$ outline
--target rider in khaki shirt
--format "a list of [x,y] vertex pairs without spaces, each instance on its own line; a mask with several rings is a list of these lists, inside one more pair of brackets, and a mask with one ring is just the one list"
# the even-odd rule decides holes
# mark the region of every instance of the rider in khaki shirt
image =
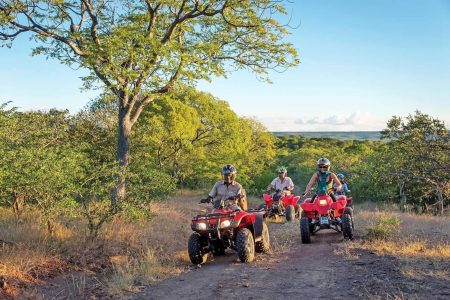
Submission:
[[237,172],[236,168],[232,165],[227,165],[222,168],[221,172],[223,176],[223,180],[216,182],[208,195],[207,199],[202,200],[202,202],[210,202],[214,199],[213,207],[217,207],[220,205],[220,201],[224,199],[228,199],[235,196],[236,200],[231,200],[230,203],[231,205],[236,204],[242,209],[244,210],[248,209],[247,201],[245,197],[245,192],[242,187],[239,183],[235,181],[235,176]]

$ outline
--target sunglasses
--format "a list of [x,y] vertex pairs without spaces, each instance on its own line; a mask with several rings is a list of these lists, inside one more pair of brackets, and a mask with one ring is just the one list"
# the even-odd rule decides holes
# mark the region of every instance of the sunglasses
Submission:
[[328,166],[319,166],[319,168],[324,169],[328,169]]

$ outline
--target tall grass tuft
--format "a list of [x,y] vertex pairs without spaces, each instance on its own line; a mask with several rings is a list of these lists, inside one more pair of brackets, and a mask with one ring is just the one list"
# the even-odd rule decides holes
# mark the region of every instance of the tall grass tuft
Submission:
[[367,230],[367,234],[368,238],[373,239],[379,239],[384,240],[389,239],[399,234],[400,230],[400,219],[393,215],[383,215],[378,217],[372,225]]

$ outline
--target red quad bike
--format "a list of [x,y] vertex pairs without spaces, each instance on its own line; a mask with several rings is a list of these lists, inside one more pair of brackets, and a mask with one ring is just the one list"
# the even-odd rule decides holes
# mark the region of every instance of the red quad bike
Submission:
[[188,251],[191,262],[196,265],[205,263],[208,255],[211,251],[214,255],[221,255],[225,254],[225,249],[230,248],[236,250],[239,258],[243,262],[250,262],[254,260],[255,252],[267,252],[270,247],[270,240],[268,227],[264,220],[264,211],[258,210],[253,210],[243,211],[227,204],[228,200],[222,200],[220,204],[209,213],[195,216],[192,220],[191,227],[194,232],[191,235],[188,242]]
[[286,220],[290,222],[295,218],[299,219],[300,210],[299,212],[299,207],[297,204],[300,198],[299,196],[294,196],[293,194],[284,192],[277,190],[274,195],[267,194],[263,194],[263,196],[265,203],[260,206],[260,209],[264,208],[267,214],[267,217],[272,217],[285,216]]
[[302,243],[311,243],[311,235],[314,235],[318,231],[322,229],[332,229],[338,232],[342,232],[345,239],[353,239],[353,211],[351,207],[346,207],[347,203],[347,198],[343,195],[336,197],[336,201],[335,203],[329,195],[318,195],[315,199],[313,203],[310,203],[311,198],[307,198],[301,205],[302,210],[300,222],[300,230]]

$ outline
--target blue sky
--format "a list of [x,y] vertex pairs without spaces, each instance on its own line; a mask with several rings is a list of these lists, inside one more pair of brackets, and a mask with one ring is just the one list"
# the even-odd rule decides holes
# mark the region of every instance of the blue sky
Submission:
[[[419,110],[445,121],[448,128],[450,123],[450,1],[446,0],[395,0],[317,0],[301,1],[295,0],[288,8],[291,15],[292,33],[287,39],[297,48],[302,64],[281,74],[276,73],[270,74],[273,84],[259,82],[253,74],[243,71],[231,74],[227,79],[218,78],[209,83],[203,81],[197,87],[229,102],[231,106],[239,115],[257,117],[272,131],[320,131],[381,130],[392,115],[405,116]],[[22,109],[68,108],[72,112],[76,112],[95,96],[96,92],[80,92],[82,71],[75,71],[55,61],[46,61],[44,57],[30,57],[29,42],[24,38],[20,38],[12,49],[0,48],[0,78],[1,82],[0,102],[9,101]]]

